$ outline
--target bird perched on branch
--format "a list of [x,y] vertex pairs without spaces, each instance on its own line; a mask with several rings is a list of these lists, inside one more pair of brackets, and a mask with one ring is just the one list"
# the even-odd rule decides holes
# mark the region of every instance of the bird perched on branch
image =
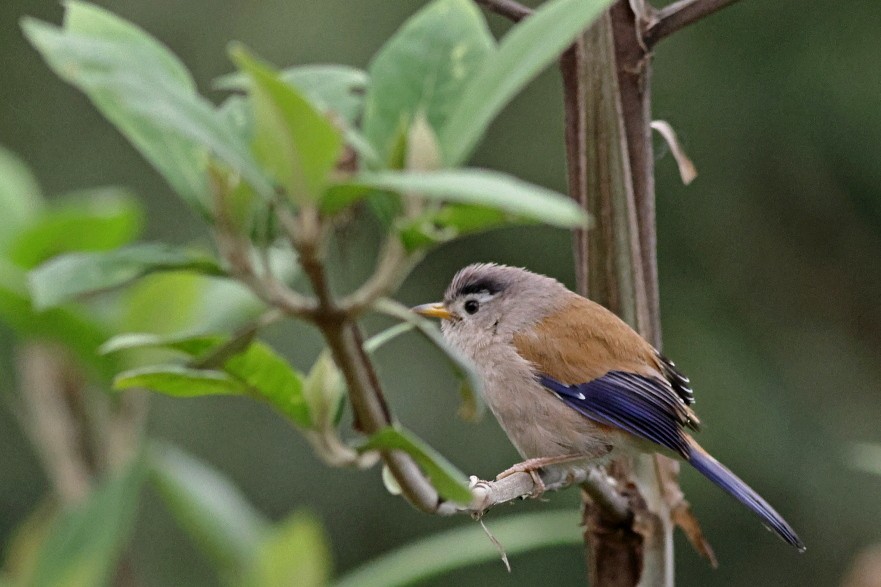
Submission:
[[698,430],[700,422],[690,406],[695,402],[688,378],[621,319],[607,309],[570,291],[557,280],[522,269],[493,264],[474,264],[461,269],[452,280],[441,303],[426,304],[413,309],[420,315],[442,319],[441,329],[447,341],[474,363],[484,382],[485,401],[525,461],[502,474],[520,471],[532,473],[538,487],[543,487],[535,472],[564,466],[597,465],[621,455],[655,452],[685,461],[757,514],[768,528],[802,552],[804,546],[790,525],[759,495],[697,444],[685,429]]

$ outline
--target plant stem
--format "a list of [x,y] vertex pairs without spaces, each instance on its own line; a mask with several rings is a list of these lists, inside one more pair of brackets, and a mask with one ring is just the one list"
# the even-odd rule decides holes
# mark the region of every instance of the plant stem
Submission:
[[656,43],[691,24],[732,4],[738,0],[679,0],[657,11],[644,31],[642,37],[648,49],[653,47]]

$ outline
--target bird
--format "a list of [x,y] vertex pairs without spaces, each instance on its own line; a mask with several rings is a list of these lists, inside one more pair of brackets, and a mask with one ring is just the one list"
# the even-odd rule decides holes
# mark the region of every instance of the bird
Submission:
[[768,502],[706,451],[687,432],[700,430],[700,421],[692,408],[694,396],[689,379],[665,356],[610,310],[569,290],[556,279],[521,268],[491,263],[470,264],[456,273],[440,302],[424,304],[411,309],[421,316],[441,319],[441,332],[449,345],[472,362],[482,381],[486,404],[524,460],[501,475],[522,470],[531,474],[541,488],[536,472],[575,466],[602,466],[616,457],[644,453],[658,453],[685,461],[760,517],[765,526],[802,553],[806,547],[791,526]]

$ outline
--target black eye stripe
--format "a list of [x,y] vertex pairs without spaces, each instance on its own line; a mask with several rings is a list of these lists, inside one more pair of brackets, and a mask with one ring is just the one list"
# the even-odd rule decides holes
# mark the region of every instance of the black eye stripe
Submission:
[[494,294],[501,290],[501,285],[495,280],[488,278],[484,278],[466,283],[461,286],[455,294],[458,296],[480,293]]

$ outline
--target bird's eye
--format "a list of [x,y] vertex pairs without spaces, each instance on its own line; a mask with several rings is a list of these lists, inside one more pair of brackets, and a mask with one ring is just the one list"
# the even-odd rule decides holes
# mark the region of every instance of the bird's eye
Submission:
[[469,314],[473,314],[477,312],[479,308],[479,301],[471,299],[465,302],[464,307],[465,311]]

